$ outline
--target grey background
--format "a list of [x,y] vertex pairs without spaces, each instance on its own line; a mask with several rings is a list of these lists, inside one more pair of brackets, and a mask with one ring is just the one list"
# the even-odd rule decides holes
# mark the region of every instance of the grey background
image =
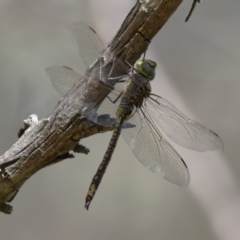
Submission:
[[[162,178],[162,174],[153,174],[145,169],[135,158],[127,145],[121,137],[111,163],[89,211],[84,210],[85,196],[92,178],[102,158],[112,133],[96,135],[81,142],[91,149],[89,156],[79,155],[74,159],[66,161],[38,172],[25,184],[13,202],[14,212],[9,216],[0,214],[0,239],[20,240],[83,239],[89,240],[96,239],[133,240],[137,239],[186,240],[215,240],[219,239],[234,240],[240,238],[240,205],[239,201],[240,171],[239,146],[240,138],[239,111],[240,41],[239,20],[240,2],[236,0],[227,1],[219,0],[205,1],[198,5],[189,22],[183,23],[193,1],[185,0],[170,20],[155,38],[150,46],[147,57],[158,62],[157,78],[153,84],[153,92],[167,99],[188,115],[217,132],[221,137],[225,145],[224,153],[218,152],[200,153],[184,149],[173,144],[185,160],[190,170],[191,182],[189,187],[180,189]],[[0,111],[1,115],[0,132],[0,154],[4,153],[17,139],[17,132],[22,125],[22,121],[34,112],[41,118],[48,114],[56,104],[60,97],[54,90],[45,74],[45,67],[62,64],[82,70],[82,62],[72,41],[69,29],[73,22],[82,21],[90,25],[107,41],[111,40],[135,1],[97,0],[0,0]]]

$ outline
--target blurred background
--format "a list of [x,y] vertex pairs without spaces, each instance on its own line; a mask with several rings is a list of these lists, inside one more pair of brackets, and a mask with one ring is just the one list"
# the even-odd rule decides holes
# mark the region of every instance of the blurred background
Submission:
[[[240,177],[240,159],[239,155],[240,129],[239,123],[240,115],[239,103],[240,99],[240,33],[239,29],[240,15],[240,2],[236,0],[227,1],[221,0],[206,1],[197,5],[189,22],[184,22],[193,0],[184,0],[180,7],[154,39],[147,53],[147,58],[155,60],[158,64],[157,76],[152,88],[153,92],[167,99],[187,115],[218,133],[224,142],[224,153],[220,151],[201,153],[185,149],[171,142],[187,163],[191,176],[190,187],[180,188],[164,180],[161,174],[153,174],[142,166],[134,156],[127,144],[120,138],[109,167],[88,212],[84,208],[85,197],[90,183],[101,161],[111,137],[111,133],[101,134],[85,139],[81,143],[90,149],[90,155],[77,155],[75,159],[71,159],[45,169],[39,172],[26,182],[12,203],[14,210],[10,216],[0,214],[0,231],[2,240],[59,240],[72,239],[99,240],[104,239],[123,240],[157,239],[166,240],[235,240],[240,238]],[[41,118],[50,113],[60,98],[51,85],[45,73],[46,67],[53,65],[66,65],[84,71],[83,65],[71,37],[70,27],[73,22],[82,21],[93,27],[106,42],[110,41],[137,0],[40,0],[0,0],[0,107],[1,116],[0,129],[0,154],[4,154],[17,139],[17,132],[23,125],[23,120],[33,113]]]

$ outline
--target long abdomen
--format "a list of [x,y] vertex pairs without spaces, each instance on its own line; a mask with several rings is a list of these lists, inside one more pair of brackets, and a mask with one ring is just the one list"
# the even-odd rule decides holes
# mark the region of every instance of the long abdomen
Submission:
[[85,202],[85,208],[88,210],[90,204],[95,194],[104,174],[111,159],[113,152],[115,148],[121,132],[122,126],[120,123],[114,131],[107,150],[101,163],[95,175],[92,180],[91,184],[89,188]]

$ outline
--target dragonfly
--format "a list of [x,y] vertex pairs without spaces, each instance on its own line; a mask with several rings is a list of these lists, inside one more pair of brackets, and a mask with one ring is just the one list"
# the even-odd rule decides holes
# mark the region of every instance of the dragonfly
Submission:
[[[165,172],[164,178],[170,182],[182,186],[187,186],[190,181],[190,176],[188,168],[183,159],[162,134],[160,129],[173,141],[179,145],[186,148],[202,152],[210,150],[223,149],[223,144],[221,139],[216,133],[204,126],[190,119],[169,102],[163,98],[151,92],[151,86],[150,82],[155,78],[155,72],[157,65],[154,61],[145,58],[136,62],[136,67],[130,66],[124,76],[112,77],[110,73],[106,73],[102,70],[101,63],[94,77],[89,77],[89,81],[93,81],[96,85],[98,84],[103,91],[108,91],[106,98],[100,102],[97,108],[90,107],[90,110],[86,111],[84,107],[80,106],[80,114],[92,121],[102,125],[106,125],[110,124],[99,120],[98,116],[102,114],[108,114],[116,120],[114,130],[108,147],[101,163],[91,182],[86,198],[85,204],[85,208],[88,209],[100,184],[104,174],[110,161],[120,135],[121,133],[138,160],[152,172]],[[106,47],[102,40],[92,28],[83,23],[75,23],[72,27],[72,34],[80,55],[86,67],[92,66],[101,55]],[[69,67],[59,66],[46,68],[47,74],[52,84],[60,94],[64,96],[75,84],[82,81],[87,76]],[[115,63],[123,66],[130,65],[126,62],[123,64],[120,60],[116,59]],[[129,123],[130,127],[123,128],[125,123]],[[114,87],[111,83],[114,82]]]

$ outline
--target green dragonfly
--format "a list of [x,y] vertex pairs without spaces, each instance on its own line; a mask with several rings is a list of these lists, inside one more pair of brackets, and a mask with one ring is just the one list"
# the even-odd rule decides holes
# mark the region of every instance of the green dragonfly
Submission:
[[[179,154],[161,134],[160,129],[174,142],[186,148],[203,152],[209,150],[223,149],[223,143],[217,134],[200,124],[190,119],[170,103],[161,97],[151,93],[150,81],[154,79],[155,73],[156,63],[150,60],[144,59],[137,62],[136,68],[130,66],[130,70],[126,70],[124,76],[115,77],[111,77],[111,73],[102,71],[101,64],[96,70],[93,77],[89,77],[89,81],[91,81],[103,91],[108,91],[109,93],[106,98],[101,101],[97,107],[93,104],[92,106],[86,108],[79,103],[80,114],[92,121],[102,125],[109,125],[109,122],[100,121],[98,117],[102,114],[106,114],[115,119],[115,128],[107,150],[89,188],[86,199],[85,206],[88,209],[110,161],[119,137],[121,133],[128,144],[139,161],[152,172],[158,172],[163,171],[165,174],[164,178],[169,181],[180,186],[188,186],[190,179],[189,171],[186,164]],[[72,28],[72,33],[80,55],[87,68],[92,65],[101,55],[105,46],[94,30],[90,27],[83,23],[75,23]],[[62,66],[57,67],[50,67],[46,70],[52,84],[61,95],[65,95],[74,84],[82,81],[86,76],[68,67]],[[120,62],[117,58],[115,64],[126,66]],[[126,122],[132,127],[125,128],[123,127]],[[96,93],[101,95],[101,90]]]

